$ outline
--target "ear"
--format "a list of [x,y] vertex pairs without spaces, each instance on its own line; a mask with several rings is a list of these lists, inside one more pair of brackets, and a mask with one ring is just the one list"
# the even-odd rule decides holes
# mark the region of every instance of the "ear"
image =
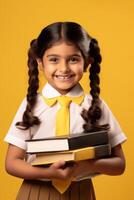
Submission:
[[38,58],[36,60],[38,64],[39,70],[43,71],[41,70],[43,70],[43,66],[42,59]]

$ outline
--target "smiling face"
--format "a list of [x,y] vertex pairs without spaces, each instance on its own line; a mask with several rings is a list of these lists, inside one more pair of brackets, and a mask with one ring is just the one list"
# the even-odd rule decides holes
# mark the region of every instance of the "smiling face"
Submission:
[[63,95],[69,92],[72,87],[73,87],[79,82],[83,75],[84,65],[84,60],[82,55],[79,49],[77,49],[74,45],[63,42],[59,42],[61,43],[57,43],[50,48],[46,50],[44,55],[42,59],[37,59],[37,61],[47,80],[50,85],[51,85],[59,92]]

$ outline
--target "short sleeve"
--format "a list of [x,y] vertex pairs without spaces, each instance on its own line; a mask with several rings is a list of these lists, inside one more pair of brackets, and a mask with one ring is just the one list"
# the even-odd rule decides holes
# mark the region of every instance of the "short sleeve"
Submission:
[[7,134],[4,139],[4,141],[19,147],[26,150],[26,145],[25,140],[30,138],[30,129],[26,130],[22,130],[18,128],[17,128],[15,124],[20,121],[22,121],[22,117],[24,112],[26,108],[27,103],[26,98],[22,101],[22,102],[12,122],[9,129]]
[[109,136],[110,142],[112,147],[117,146],[117,145],[122,143],[126,141],[127,138],[121,128],[117,120],[106,103],[105,103],[103,99],[101,105],[102,112],[102,116],[100,120],[100,124],[109,124],[110,128],[109,132]]

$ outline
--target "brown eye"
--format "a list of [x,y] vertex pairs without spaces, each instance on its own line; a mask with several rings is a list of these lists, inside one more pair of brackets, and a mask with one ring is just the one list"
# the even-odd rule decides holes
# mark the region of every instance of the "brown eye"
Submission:
[[79,62],[79,58],[77,57],[70,57],[69,60],[70,63],[73,64]]
[[54,57],[50,58],[49,61],[53,63],[57,63],[58,62],[58,58]]

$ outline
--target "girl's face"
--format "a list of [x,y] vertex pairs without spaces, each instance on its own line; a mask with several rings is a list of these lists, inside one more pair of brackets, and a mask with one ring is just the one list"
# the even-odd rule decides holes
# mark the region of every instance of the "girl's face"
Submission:
[[79,49],[78,49],[72,44],[68,44],[64,42],[59,42],[61,43],[57,43],[50,48],[46,50],[44,55],[42,59],[41,60],[37,60],[39,65],[45,76],[45,77],[50,85],[51,85],[59,92],[63,95],[69,92],[71,88],[77,84],[80,80],[82,78],[84,67],[84,60],[82,55]]

